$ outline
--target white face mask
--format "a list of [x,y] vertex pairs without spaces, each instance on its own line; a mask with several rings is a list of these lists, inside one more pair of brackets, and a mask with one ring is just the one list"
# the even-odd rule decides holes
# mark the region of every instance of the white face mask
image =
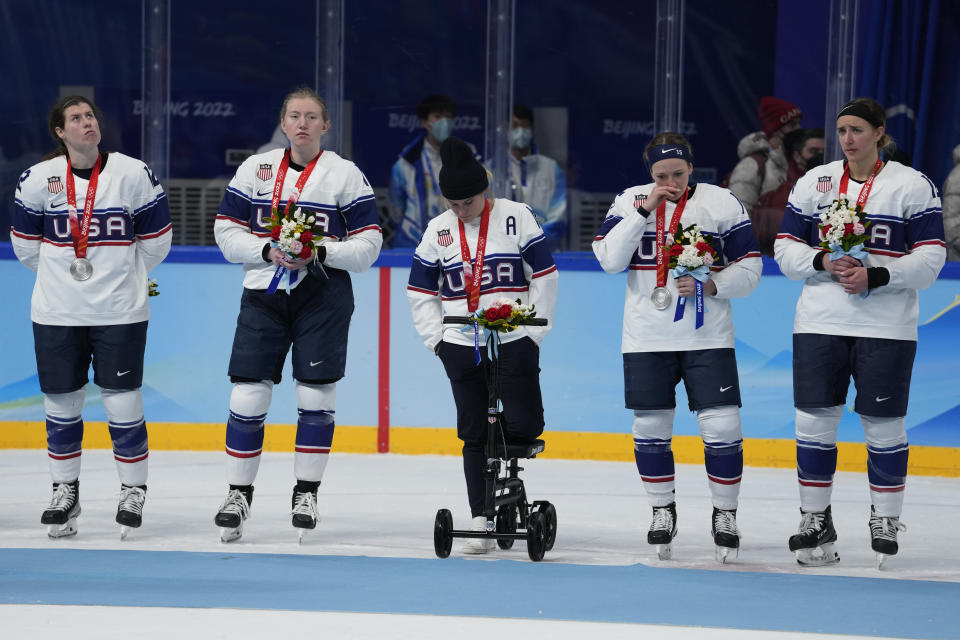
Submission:
[[518,128],[514,128],[509,131],[509,141],[512,148],[519,149],[524,149],[529,147],[532,140],[532,129],[519,127]]
[[453,121],[449,118],[442,118],[435,121],[431,126],[431,130],[437,141],[441,143],[449,137],[453,130]]

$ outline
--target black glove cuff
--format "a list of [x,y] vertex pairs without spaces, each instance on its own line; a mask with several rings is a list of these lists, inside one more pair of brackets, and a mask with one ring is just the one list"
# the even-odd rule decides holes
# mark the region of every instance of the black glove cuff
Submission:
[[269,254],[271,248],[271,244],[267,242],[264,246],[261,253],[262,257],[265,262],[271,262]]
[[819,251],[814,257],[813,262],[813,266],[816,271],[824,271],[825,269],[823,265],[824,259],[827,254],[823,251]]
[[884,267],[871,267],[867,269],[868,290],[887,285],[890,279],[890,272]]
[[316,247],[316,252],[315,261],[322,264],[325,260],[326,254],[327,253],[325,245],[320,245]]

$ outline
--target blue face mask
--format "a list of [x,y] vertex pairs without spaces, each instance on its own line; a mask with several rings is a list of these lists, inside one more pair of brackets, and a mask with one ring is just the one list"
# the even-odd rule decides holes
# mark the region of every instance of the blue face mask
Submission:
[[509,130],[509,141],[512,148],[519,149],[525,149],[529,147],[532,140],[532,129],[519,127]]
[[453,128],[453,123],[451,118],[442,118],[435,121],[431,126],[431,131],[438,142],[441,143],[451,135]]

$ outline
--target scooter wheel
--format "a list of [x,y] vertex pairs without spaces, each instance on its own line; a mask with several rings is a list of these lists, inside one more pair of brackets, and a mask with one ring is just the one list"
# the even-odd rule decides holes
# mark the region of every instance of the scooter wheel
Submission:
[[436,515],[434,527],[434,546],[436,555],[440,558],[447,558],[451,551],[453,538],[451,534],[453,527],[453,521],[451,512],[447,509],[439,509]]
[[[502,505],[497,509],[496,524],[496,533],[516,533],[517,529],[518,517],[517,510],[514,505]],[[501,549],[506,550],[511,549],[514,543],[514,539],[497,539],[497,544]]]
[[544,516],[540,511],[535,511],[528,517],[527,528],[527,548],[530,559],[536,562],[543,559],[546,549],[545,532],[546,534],[546,524]]

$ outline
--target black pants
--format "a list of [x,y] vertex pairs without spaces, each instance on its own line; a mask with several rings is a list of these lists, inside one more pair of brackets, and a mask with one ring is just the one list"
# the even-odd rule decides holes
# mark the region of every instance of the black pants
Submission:
[[[485,347],[481,347],[482,363],[476,365],[474,348],[442,342],[438,351],[450,381],[457,409],[457,436],[464,442],[463,451],[464,471],[472,517],[482,515],[484,500],[484,470],[486,463],[485,447],[488,426],[487,415],[489,402],[487,368],[490,364]],[[500,346],[497,362],[499,374],[499,393],[503,409],[502,423],[507,439],[513,441],[532,441],[542,433],[544,425],[542,400],[539,382],[539,348],[529,336]]]

